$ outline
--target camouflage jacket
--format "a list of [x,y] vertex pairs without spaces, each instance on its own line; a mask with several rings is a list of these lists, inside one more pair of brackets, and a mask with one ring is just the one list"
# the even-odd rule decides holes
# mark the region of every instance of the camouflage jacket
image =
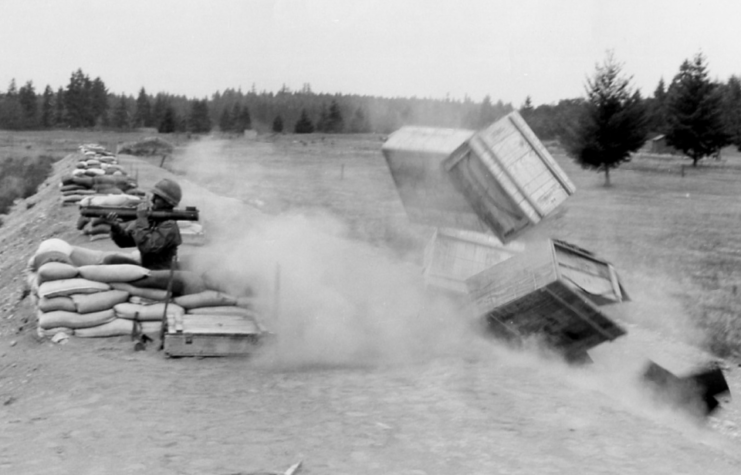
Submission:
[[158,222],[150,221],[145,218],[138,218],[127,223],[111,225],[111,239],[120,247],[137,247],[141,254],[142,266],[151,270],[157,270],[170,269],[171,263],[176,255],[178,246],[183,242],[176,221],[170,220]]

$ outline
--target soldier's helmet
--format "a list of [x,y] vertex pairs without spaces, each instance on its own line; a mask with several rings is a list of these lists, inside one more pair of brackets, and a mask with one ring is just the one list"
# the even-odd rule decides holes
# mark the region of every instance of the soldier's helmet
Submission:
[[182,192],[179,184],[171,179],[164,178],[155,184],[152,190],[153,194],[160,197],[173,207],[176,207],[179,203],[182,197]]

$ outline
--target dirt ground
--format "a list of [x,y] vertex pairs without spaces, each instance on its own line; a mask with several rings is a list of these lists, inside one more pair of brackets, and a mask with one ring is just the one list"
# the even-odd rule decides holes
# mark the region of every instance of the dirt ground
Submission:
[[[628,268],[620,275],[633,286],[633,302],[606,311],[629,330],[627,336],[591,350],[592,364],[575,368],[539,351],[512,351],[486,339],[450,303],[417,291],[418,268],[392,263],[393,258],[373,247],[344,248],[342,240],[333,236],[331,250],[344,256],[366,256],[359,273],[348,271],[344,261],[335,262],[315,240],[314,227],[292,217],[293,228],[280,227],[288,246],[299,240],[315,245],[310,256],[326,264],[319,275],[315,261],[307,260],[305,268],[283,269],[281,313],[266,317],[268,327],[277,330],[278,340],[250,357],[169,359],[153,345],[137,353],[128,338],[90,339],[73,338],[60,345],[36,338],[30,299],[21,300],[23,265],[42,238],[56,236],[86,247],[108,246],[105,241],[86,242],[73,227],[75,210],[59,206],[56,177],[8,217],[0,231],[1,265],[0,330],[0,474],[232,474],[281,473],[301,461],[300,474],[535,474],[547,473],[662,474],[741,474],[741,409],[735,399],[726,400],[715,416],[702,421],[653,398],[639,379],[649,359],[680,375],[714,358],[660,328],[650,328],[628,316],[646,311],[642,305],[652,286]],[[312,279],[328,284],[321,288],[342,289],[364,295],[356,307],[331,292],[300,284]],[[732,396],[741,394],[741,367],[724,362]],[[146,187],[166,172],[141,166],[141,186]],[[378,289],[346,287],[353,279],[364,285],[371,276]],[[264,253],[279,239],[268,233],[261,236]],[[201,186],[187,174],[186,196]],[[212,186],[201,194],[215,200],[219,190]],[[356,313],[375,319],[371,322],[348,318]],[[400,314],[387,311],[391,305],[411,310]],[[205,199],[199,207],[207,210],[211,202]],[[297,252],[292,261],[309,258]],[[310,321],[297,326],[301,315]]]

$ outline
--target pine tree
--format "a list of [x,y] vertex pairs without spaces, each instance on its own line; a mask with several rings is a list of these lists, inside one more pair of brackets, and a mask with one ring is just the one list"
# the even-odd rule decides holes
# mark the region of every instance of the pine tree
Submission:
[[233,129],[234,122],[228,108],[225,107],[222,111],[219,121],[219,128],[222,133],[227,133],[232,131]]
[[67,125],[66,117],[65,98],[65,92],[63,88],[59,87],[56,93],[55,98],[55,117],[54,121],[56,126],[58,127]]
[[738,76],[732,75],[723,87],[723,115],[727,133],[730,137],[730,141],[741,151],[741,80]]
[[319,117],[316,123],[315,130],[319,132],[325,133],[329,131],[329,113],[325,104],[322,104],[320,111]]
[[23,113],[16,84],[15,79],[12,79],[9,85],[7,92],[4,96],[0,96],[0,128],[11,130],[17,130],[23,128]]
[[277,116],[276,116],[272,124],[272,131],[276,133],[282,133],[283,131],[283,121],[282,117],[279,115]]
[[666,143],[681,151],[691,159],[694,167],[704,157],[719,153],[720,149],[730,143],[723,121],[722,93],[718,85],[709,79],[703,54],[697,54],[692,61],[685,60],[680,67],[680,71],[674,78],[669,88],[667,100],[667,112],[668,130],[666,136]]
[[80,68],[72,74],[64,96],[67,122],[69,126],[74,128],[91,127],[95,124],[95,118],[92,106],[91,94],[92,84],[88,77],[83,73]]
[[90,84],[90,109],[91,117],[89,120],[92,125],[107,125],[108,109],[108,92],[106,87],[101,78],[97,77]]
[[131,124],[128,110],[127,99],[125,95],[122,95],[119,100],[113,112],[112,125],[116,128],[123,129],[127,129],[131,127]]
[[241,107],[238,117],[237,121],[238,125],[238,133],[242,134],[246,130],[252,130],[252,125],[250,112],[248,107],[246,106]]
[[51,128],[55,125],[55,121],[56,117],[55,112],[55,95],[51,87],[47,85],[43,92],[42,99],[41,116],[40,123],[41,127],[46,129]]
[[171,106],[166,106],[162,119],[158,126],[158,133],[172,133],[176,131],[176,127],[178,120],[174,108]]
[[153,123],[151,105],[144,87],[142,87],[139,92],[136,102],[136,109],[134,115],[134,127],[151,127]]
[[339,133],[343,132],[344,128],[344,122],[342,114],[339,105],[335,99],[331,103],[329,108],[328,119],[326,128],[328,133]]
[[610,184],[609,171],[624,162],[630,160],[630,154],[638,149],[644,144],[647,131],[647,117],[639,91],[632,92],[629,79],[621,76],[622,66],[614,60],[613,54],[609,52],[603,65],[597,65],[594,77],[587,82],[587,100],[582,109],[575,128],[566,138],[564,145],[572,158],[584,168],[605,172],[605,186]]
[[212,128],[207,99],[195,100],[191,102],[191,107],[190,114],[188,118],[188,131],[195,133],[207,133],[211,131]]
[[38,127],[38,107],[37,98],[34,87],[31,81],[28,81],[25,85],[21,87],[18,93],[18,99],[22,113],[22,128],[27,129],[32,129]]
[[364,109],[360,106],[358,106],[353,114],[349,124],[349,131],[353,133],[366,133],[370,132],[370,125],[366,116]]
[[293,131],[297,134],[309,134],[314,132],[314,126],[309,117],[306,109],[302,109],[300,118],[296,123]]

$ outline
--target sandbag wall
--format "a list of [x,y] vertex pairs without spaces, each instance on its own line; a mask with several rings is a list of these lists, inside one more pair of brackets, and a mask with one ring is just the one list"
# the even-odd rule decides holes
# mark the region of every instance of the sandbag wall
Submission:
[[[69,174],[62,177],[61,188],[63,206],[77,205],[92,198],[115,202],[109,206],[136,206],[144,193],[137,189],[137,182],[126,174],[125,169],[118,164],[117,158],[103,147],[97,144],[86,144],[79,147],[80,155],[75,169]],[[101,219],[80,218],[77,223],[77,228],[92,239],[106,238],[110,230],[109,226]],[[111,197],[119,195],[127,195],[122,199],[110,199],[104,197]]]
[[[37,332],[40,337],[53,337],[59,334],[82,337],[106,337],[130,335],[137,327],[142,333],[157,334],[161,331],[171,271],[152,271],[140,266],[140,258],[137,252],[131,253],[98,251],[72,245],[60,239],[53,238],[42,242],[28,264],[28,282],[37,310]],[[167,303],[167,318],[188,314],[207,315],[235,315],[256,321],[250,299],[236,298],[214,289],[209,289],[205,280],[193,272],[177,270],[172,273],[172,300]]]

